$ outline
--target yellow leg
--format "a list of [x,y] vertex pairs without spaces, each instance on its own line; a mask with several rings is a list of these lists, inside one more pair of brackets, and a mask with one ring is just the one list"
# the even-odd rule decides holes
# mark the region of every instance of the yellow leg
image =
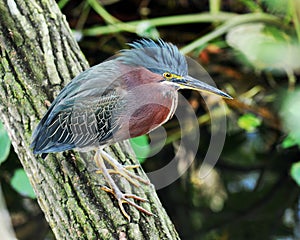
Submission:
[[132,172],[127,170],[129,169],[133,169],[139,167],[139,165],[134,165],[124,166],[117,161],[116,159],[112,158],[109,154],[102,150],[101,149],[101,154],[104,159],[105,160],[111,165],[117,174],[119,174],[125,178],[134,185],[138,187],[140,185],[132,180],[134,179],[145,184],[150,184],[150,182],[138,176]]
[[[96,172],[102,173],[109,187],[101,187],[101,189],[114,195],[118,202],[121,211],[126,218],[130,221],[130,217],[125,210],[122,203],[126,203],[136,208],[140,211],[148,215],[152,215],[152,213],[145,209],[140,206],[131,200],[129,199],[134,199],[139,201],[146,202],[147,200],[133,194],[126,194],[121,191],[115,182],[112,178],[110,174],[118,174],[125,178],[131,183],[137,187],[141,185],[136,181],[142,182],[149,185],[149,182],[136,175],[127,169],[135,168],[139,165],[124,166],[118,162],[103,150],[101,149],[96,151],[95,157],[95,161],[100,170]],[[114,169],[107,169],[106,164],[105,166],[104,160],[108,162]]]

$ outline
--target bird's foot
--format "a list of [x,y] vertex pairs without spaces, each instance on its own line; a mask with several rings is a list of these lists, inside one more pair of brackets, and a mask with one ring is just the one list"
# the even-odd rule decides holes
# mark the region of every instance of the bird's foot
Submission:
[[[114,174],[118,174],[126,179],[130,183],[136,187],[140,187],[140,183],[150,184],[150,182],[140,177],[129,169],[134,169],[140,167],[139,165],[133,165],[125,166],[121,164],[107,153],[101,149],[96,152],[95,159],[96,163],[99,168],[100,169],[95,172],[103,174],[104,177],[109,187],[103,186],[100,188],[103,190],[114,195],[118,202],[119,207],[123,215],[130,221],[130,217],[125,210],[123,204],[126,203],[134,207],[140,211],[148,215],[153,215],[152,213],[135,203],[132,199],[143,202],[147,202],[147,199],[145,199],[136,195],[123,193],[117,185],[111,175]],[[105,166],[104,160],[113,168],[107,169],[106,164]]]
[[129,199],[134,199],[142,202],[146,202],[149,200],[140,197],[136,195],[132,194],[125,194],[120,191],[119,188],[112,190],[112,189],[105,186],[102,186],[101,189],[109,193],[113,194],[116,199],[117,199],[119,207],[123,215],[130,221],[130,217],[125,210],[123,204],[126,203],[134,207],[140,211],[148,215],[153,215],[151,212],[145,209]]
[[[135,165],[129,165],[125,166],[121,164],[107,153],[103,151],[101,153],[104,160],[112,167],[111,169],[107,169],[110,175],[111,174],[118,174],[123,177],[129,182],[135,186],[136,187],[140,187],[140,186],[139,182],[145,184],[149,185],[151,183],[150,182],[142,178],[130,170],[133,169],[138,168],[141,166],[137,164]],[[102,173],[102,169],[97,171],[98,173]]]

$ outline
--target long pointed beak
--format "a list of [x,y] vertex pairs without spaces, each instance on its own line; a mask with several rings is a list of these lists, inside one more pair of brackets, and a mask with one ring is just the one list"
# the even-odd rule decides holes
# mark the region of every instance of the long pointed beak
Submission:
[[224,98],[233,99],[231,96],[224,92],[210,85],[200,81],[190,76],[185,76],[179,84],[181,89],[188,89],[205,92],[211,93],[224,97]]

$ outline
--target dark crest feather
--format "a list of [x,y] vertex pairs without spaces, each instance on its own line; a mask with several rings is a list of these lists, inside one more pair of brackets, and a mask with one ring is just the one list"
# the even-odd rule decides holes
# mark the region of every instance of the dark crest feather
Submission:
[[131,49],[121,50],[118,59],[119,60],[126,64],[134,66],[141,66],[146,68],[151,71],[156,73],[161,74],[166,71],[174,73],[182,76],[187,75],[188,71],[186,59],[185,58],[176,46],[170,43],[167,43],[160,39],[156,41],[149,39],[142,39],[129,44],[128,45],[132,47]]

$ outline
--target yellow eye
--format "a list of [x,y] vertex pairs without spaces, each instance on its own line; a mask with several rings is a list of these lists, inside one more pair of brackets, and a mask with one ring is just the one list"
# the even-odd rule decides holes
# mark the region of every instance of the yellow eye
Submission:
[[162,75],[166,78],[171,78],[172,76],[172,74],[168,72],[166,72]]

